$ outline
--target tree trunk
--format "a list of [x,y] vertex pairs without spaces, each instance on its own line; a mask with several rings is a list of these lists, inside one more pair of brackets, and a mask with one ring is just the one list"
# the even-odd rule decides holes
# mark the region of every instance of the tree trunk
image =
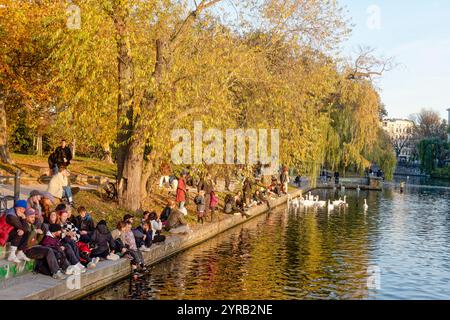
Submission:
[[12,160],[9,153],[7,140],[8,142],[7,127],[6,111],[5,108],[4,101],[0,98],[0,160],[1,162],[11,164]]
[[75,159],[76,155],[76,139],[73,139],[71,146],[72,156],[73,159]]
[[141,183],[143,163],[143,149],[138,137],[136,137],[130,144],[123,165],[123,169],[119,183],[118,194],[119,200],[119,204],[123,207],[130,210],[137,210],[141,208]]
[[35,145],[35,149],[36,155],[41,156],[43,155],[42,137],[42,135],[40,134],[38,134],[35,141],[36,141]]
[[118,127],[117,142],[118,146],[117,161],[117,170],[118,192],[119,204],[125,208],[131,210],[136,210],[140,208],[141,202],[141,179],[142,173],[144,145],[141,140],[143,136],[135,135],[135,125],[137,120],[134,116],[134,69],[129,42],[129,37],[126,23],[127,11],[120,2],[116,2],[113,11],[113,17],[116,34],[116,42],[118,54],[118,81],[119,85],[118,108]]

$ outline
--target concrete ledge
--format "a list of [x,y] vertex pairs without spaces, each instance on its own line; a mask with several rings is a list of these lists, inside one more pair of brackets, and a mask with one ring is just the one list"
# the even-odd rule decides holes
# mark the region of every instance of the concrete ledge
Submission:
[[[10,283],[10,287],[0,290],[0,299],[5,300],[42,300],[65,299],[77,299],[99,290],[130,275],[131,271],[129,260],[125,259],[121,259],[117,261],[103,261],[99,263],[96,269],[88,271],[80,277],[80,289],[69,289],[68,281],[64,281],[56,280],[48,276],[33,273],[21,276],[20,283]],[[143,252],[144,257],[147,265],[151,265],[161,261],[181,251],[185,250],[209,239],[227,230],[245,222],[268,211],[267,205],[260,205],[249,210],[250,218],[244,219],[241,215],[237,216],[231,215],[221,221],[205,225],[188,235],[170,235],[163,244],[156,244],[152,246],[152,250],[148,252]],[[284,196],[270,201],[272,207],[279,206],[287,202],[288,196]],[[290,193],[293,197],[301,195],[302,190],[296,190]]]

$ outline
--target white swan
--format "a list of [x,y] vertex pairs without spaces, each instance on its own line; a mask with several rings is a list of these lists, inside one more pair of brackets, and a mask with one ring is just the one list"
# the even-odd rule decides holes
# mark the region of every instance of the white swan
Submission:
[[303,202],[303,206],[307,207],[311,207],[314,206],[314,201],[312,200],[306,200]]
[[343,202],[341,198],[338,199],[340,200],[337,200],[333,201],[333,206],[340,206]]
[[346,200],[346,196],[344,196],[344,200],[342,204],[341,205],[345,207],[348,207],[349,206]]
[[315,203],[314,205],[317,207],[322,208],[326,207],[327,203],[326,201],[321,201],[319,200],[319,196],[316,196]]
[[330,203],[332,202],[329,200],[328,199],[328,203],[327,208],[329,213],[330,211],[334,210],[334,205]]
[[364,206],[363,204],[364,211],[367,211],[369,207],[368,206],[367,201],[368,200],[364,199]]
[[361,186],[357,185],[356,192],[359,193],[360,191],[360,187]]
[[300,199],[296,198],[292,200],[291,201],[290,203],[293,208],[297,209],[299,206],[299,200]]

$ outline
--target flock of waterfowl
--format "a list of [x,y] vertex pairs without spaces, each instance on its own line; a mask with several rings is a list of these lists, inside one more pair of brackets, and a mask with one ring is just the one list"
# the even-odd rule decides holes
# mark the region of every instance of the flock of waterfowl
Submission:
[[[336,200],[332,201],[329,199],[328,201],[320,200],[318,195],[314,197],[310,191],[306,197],[300,197],[288,200],[288,206],[293,208],[296,210],[301,207],[306,208],[327,209],[328,213],[341,208],[348,208],[347,197],[345,196]],[[364,211],[368,211],[368,205],[366,199],[364,199],[364,203],[363,207]]]

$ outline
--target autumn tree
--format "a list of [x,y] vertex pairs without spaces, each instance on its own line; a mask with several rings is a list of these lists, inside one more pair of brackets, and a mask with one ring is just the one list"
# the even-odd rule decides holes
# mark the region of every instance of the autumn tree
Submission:
[[52,83],[53,73],[53,65],[49,57],[53,49],[49,41],[55,26],[48,17],[53,12],[57,12],[61,4],[54,1],[43,2],[3,0],[0,9],[0,162],[11,162],[7,142],[7,134],[12,132],[14,126],[10,126],[17,121],[19,115],[26,118],[27,128],[40,137],[46,129],[49,110],[54,102],[55,94],[55,88]]

